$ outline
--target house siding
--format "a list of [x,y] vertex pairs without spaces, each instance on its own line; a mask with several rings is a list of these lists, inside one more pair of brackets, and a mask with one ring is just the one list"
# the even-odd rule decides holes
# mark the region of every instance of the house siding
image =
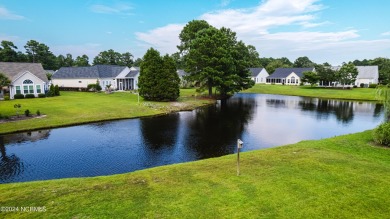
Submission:
[[[43,93],[44,93],[47,88],[47,84],[43,81],[30,72],[26,71],[26,72],[12,82],[12,85],[10,89],[10,99],[14,99],[14,96],[17,92],[17,88],[19,88],[20,93],[25,95],[28,94],[34,94],[35,97],[38,97],[38,94]],[[24,84],[25,80],[26,81],[28,80],[32,81],[32,83]],[[25,87],[26,85],[27,87],[27,93],[25,89]]]

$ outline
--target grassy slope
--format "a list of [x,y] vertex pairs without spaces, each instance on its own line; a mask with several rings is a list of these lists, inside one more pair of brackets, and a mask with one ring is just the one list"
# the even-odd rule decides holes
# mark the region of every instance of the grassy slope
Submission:
[[315,141],[306,141],[282,147],[242,153],[241,160],[241,176],[236,176],[235,155],[232,155],[189,163],[161,167],[125,174],[101,177],[57,180],[7,184],[0,185],[0,206],[45,206],[47,211],[43,213],[1,213],[7,218],[99,218],[103,217],[112,218],[257,218],[381,218],[388,217],[390,202],[390,149],[374,146],[371,142],[371,131]]
[[5,101],[0,101],[0,114],[10,116],[17,114],[13,105],[19,103],[22,105],[21,111],[22,115],[27,108],[31,113],[35,114],[38,109],[41,113],[48,115],[43,118],[20,121],[0,124],[0,134],[5,133],[43,128],[48,128],[96,121],[116,119],[131,118],[154,115],[174,111],[185,109],[192,109],[196,107],[212,103],[212,101],[203,99],[196,99],[191,95],[195,94],[195,89],[182,89],[181,96],[175,105],[169,102],[160,103],[143,101],[141,97],[139,105],[137,95],[126,92],[117,92],[112,94],[98,93],[72,92],[61,92],[61,96],[49,98],[40,98]]
[[255,84],[255,86],[242,92],[249,93],[256,93],[275,94],[286,95],[301,96],[314,97],[334,99],[339,99],[362,100],[375,101],[375,94],[376,90],[369,88],[354,88],[350,90],[348,89],[343,90],[343,89],[324,88],[320,87],[300,86],[275,85],[274,85]]

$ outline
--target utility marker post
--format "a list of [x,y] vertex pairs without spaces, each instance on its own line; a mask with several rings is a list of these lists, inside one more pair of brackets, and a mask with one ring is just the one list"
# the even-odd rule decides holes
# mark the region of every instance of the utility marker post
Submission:
[[240,155],[240,150],[243,146],[243,142],[239,139],[237,141],[237,176],[241,175],[240,174],[240,160],[239,153]]

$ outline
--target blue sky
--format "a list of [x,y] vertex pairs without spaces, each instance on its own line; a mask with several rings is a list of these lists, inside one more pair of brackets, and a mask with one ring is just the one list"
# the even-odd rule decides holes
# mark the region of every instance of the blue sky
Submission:
[[88,55],[91,61],[99,52],[110,49],[120,52],[131,52],[136,58],[142,57],[148,48],[152,47],[159,50],[161,54],[176,52],[179,43],[178,34],[189,21],[196,19],[204,19],[217,28],[224,26],[230,28],[237,33],[238,39],[255,46],[261,57],[287,57],[292,61],[301,56],[307,56],[313,61],[319,63],[328,62],[334,65],[357,59],[384,57],[390,58],[390,1],[386,0],[227,0],[125,0],[121,1],[113,0],[36,0],[32,1],[20,0],[0,0],[0,40],[13,41],[20,51],[24,51],[23,47],[28,40],[36,40],[47,45],[55,55],[71,53],[74,57],[84,54]]

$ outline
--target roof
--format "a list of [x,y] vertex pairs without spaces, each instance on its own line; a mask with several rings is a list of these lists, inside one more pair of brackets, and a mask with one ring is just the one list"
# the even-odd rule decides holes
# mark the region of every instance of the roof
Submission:
[[301,77],[303,76],[303,72],[310,71],[314,71],[314,67],[310,68],[278,68],[274,71],[275,72],[266,78],[285,78],[289,75],[294,72],[297,76]]
[[136,70],[131,69],[130,71],[125,77],[131,78],[137,76],[135,75],[139,74],[140,71],[139,68],[135,68]]
[[178,69],[177,72],[178,76],[181,77],[188,75],[188,73],[181,69]]
[[[378,66],[354,66],[357,68],[358,72],[357,78],[362,79],[378,79],[379,75],[379,73]],[[341,69],[341,66],[332,66],[331,69],[335,71],[337,71]]]
[[378,79],[379,75],[378,68],[378,66],[356,66],[357,70],[358,70],[358,74],[357,78],[364,79]]
[[0,72],[5,74],[11,81],[13,81],[19,76],[25,72],[27,71],[33,74],[40,79],[45,82],[48,82],[47,75],[46,77],[46,72],[43,68],[41,64],[42,63],[27,63],[7,62],[0,62]]
[[259,74],[264,68],[249,68],[249,69],[251,73],[251,77],[257,77]]
[[105,65],[94,65],[96,66],[76,67],[63,67],[58,70],[52,77],[54,79],[58,79],[63,78],[61,79],[83,78],[108,78],[117,77],[126,67],[127,66]]

